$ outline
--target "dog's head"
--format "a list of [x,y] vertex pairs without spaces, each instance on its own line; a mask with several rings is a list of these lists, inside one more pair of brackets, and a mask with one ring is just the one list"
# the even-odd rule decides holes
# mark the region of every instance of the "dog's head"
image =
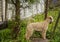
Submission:
[[48,16],[47,18],[50,22],[50,25],[53,21],[53,17],[52,16]]

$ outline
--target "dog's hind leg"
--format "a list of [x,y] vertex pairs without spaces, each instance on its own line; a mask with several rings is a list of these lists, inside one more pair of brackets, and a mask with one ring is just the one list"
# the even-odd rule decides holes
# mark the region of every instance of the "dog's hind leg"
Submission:
[[28,41],[29,40],[33,33],[33,29],[31,30],[27,30],[26,33],[25,37]]

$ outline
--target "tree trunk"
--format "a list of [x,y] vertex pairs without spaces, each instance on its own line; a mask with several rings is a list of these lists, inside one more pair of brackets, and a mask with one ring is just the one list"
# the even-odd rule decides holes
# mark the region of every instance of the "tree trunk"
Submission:
[[19,30],[20,26],[20,1],[18,0],[16,0],[16,2],[15,5],[16,3],[15,9],[16,7],[15,13],[16,11],[15,18],[15,24],[16,24],[14,28],[13,27],[13,31],[14,35],[13,34],[15,40],[18,35],[20,28]]
[[1,0],[1,13],[2,23],[3,21],[3,1]]
[[7,21],[7,9],[8,3],[7,5],[7,0],[5,0],[5,21]]
[[48,18],[47,17],[48,11],[48,0],[46,0],[45,3],[45,18],[44,19]]
[[59,20],[60,16],[60,11],[56,21],[52,34],[54,35],[51,37],[54,37],[55,32],[56,28],[58,25]]
[[[15,18],[14,19],[15,16],[15,11],[14,10],[16,9],[12,9],[12,18],[11,16],[12,22]],[[13,8],[15,7],[13,6],[12,6]]]
[[36,10],[37,13],[35,14],[38,14],[38,6],[37,5],[38,5],[36,1]]

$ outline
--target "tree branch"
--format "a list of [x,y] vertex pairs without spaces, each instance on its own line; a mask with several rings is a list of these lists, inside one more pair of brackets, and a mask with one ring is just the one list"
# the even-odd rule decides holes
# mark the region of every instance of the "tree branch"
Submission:
[[11,0],[14,5],[16,6],[16,3],[13,2],[15,1]]

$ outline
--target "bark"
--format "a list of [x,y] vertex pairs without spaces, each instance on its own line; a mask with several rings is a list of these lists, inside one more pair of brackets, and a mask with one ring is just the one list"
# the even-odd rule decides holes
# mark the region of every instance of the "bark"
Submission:
[[20,17],[20,1],[18,0],[16,0],[16,10],[15,21],[18,22],[19,25]]
[[7,9],[8,3],[7,5],[7,0],[5,0],[5,19],[7,22]]
[[13,28],[13,34],[12,34],[14,39],[16,39],[20,30],[20,1],[18,0],[16,0],[16,3],[14,4],[16,9],[15,12],[16,12],[15,15],[15,26]]
[[46,0],[45,3],[45,18],[44,19],[48,18],[47,17],[48,11],[48,0]]
[[1,0],[1,13],[2,23],[3,21],[3,1]]

